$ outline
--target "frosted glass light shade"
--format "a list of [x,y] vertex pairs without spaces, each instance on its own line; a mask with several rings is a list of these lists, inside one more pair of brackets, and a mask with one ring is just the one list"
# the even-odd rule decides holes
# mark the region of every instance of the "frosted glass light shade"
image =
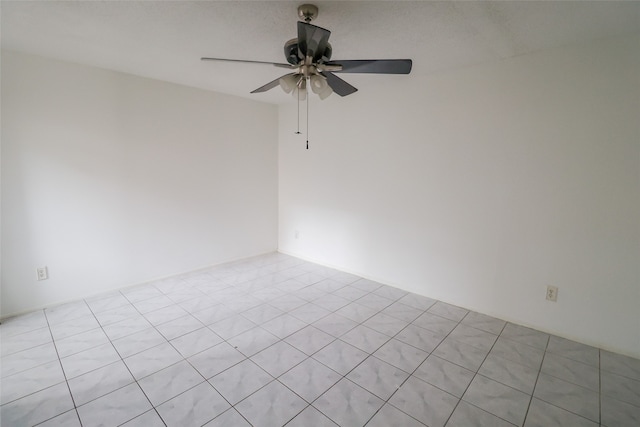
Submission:
[[286,75],[279,79],[279,84],[283,90],[287,93],[291,93],[296,87],[299,79],[301,77],[291,74],[290,75]]
[[333,92],[331,88],[324,77],[318,75],[314,75],[310,77],[310,83],[312,91],[317,94],[320,98],[322,100],[326,99]]

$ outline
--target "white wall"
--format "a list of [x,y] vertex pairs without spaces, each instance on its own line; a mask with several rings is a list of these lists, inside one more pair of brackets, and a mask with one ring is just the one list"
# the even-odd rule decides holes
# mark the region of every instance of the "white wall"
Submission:
[[[275,106],[123,74],[11,52],[2,51],[2,316],[8,315],[230,260],[277,249],[277,110]],[[36,282],[36,267],[48,265],[50,280]]]
[[[597,346],[640,357],[640,68],[640,38],[634,37],[537,53],[483,66],[423,77],[416,63],[413,76],[342,76],[361,90],[357,94],[341,99],[333,95],[321,104],[312,97],[310,121],[310,150],[304,150],[304,139],[294,135],[296,116],[295,103],[280,107],[279,247],[282,251],[369,277],[404,289]],[[544,301],[548,283],[559,287],[558,303]]]

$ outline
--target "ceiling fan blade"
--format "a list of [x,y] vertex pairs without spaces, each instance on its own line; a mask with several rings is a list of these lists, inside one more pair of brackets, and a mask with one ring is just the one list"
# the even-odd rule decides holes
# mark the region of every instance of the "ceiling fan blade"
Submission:
[[261,61],[247,60],[232,59],[216,58],[206,57],[202,57],[201,60],[206,61],[217,61],[230,62],[251,63],[271,65],[278,67],[285,68],[292,68],[292,64],[277,63]]
[[350,73],[367,73],[390,74],[409,74],[412,68],[412,59],[392,59],[388,60],[336,60],[325,63],[325,65],[342,65],[342,71],[335,71],[333,72]]
[[342,79],[336,76],[330,72],[321,72],[320,74],[326,78],[327,83],[335,93],[341,96],[346,96],[351,94],[359,90]]
[[304,60],[307,56],[311,56],[314,62],[320,59],[326,50],[331,32],[328,30],[311,24],[299,21],[298,24],[298,55],[300,60]]
[[273,88],[278,86],[280,83],[280,79],[292,75],[294,75],[294,73],[289,73],[274,80],[250,92],[251,93],[258,93],[265,92]]

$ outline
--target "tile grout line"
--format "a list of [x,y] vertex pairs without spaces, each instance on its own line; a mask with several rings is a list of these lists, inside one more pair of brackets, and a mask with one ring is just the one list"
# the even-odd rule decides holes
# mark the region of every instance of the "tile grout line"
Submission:
[[546,341],[545,348],[543,353],[543,357],[540,363],[540,364],[534,385],[526,412],[525,413],[525,417],[523,422],[525,422],[529,413],[530,408],[534,398],[535,393],[540,376],[542,372],[542,367],[547,354],[547,349],[549,345],[550,339],[551,341],[551,336],[549,336]]

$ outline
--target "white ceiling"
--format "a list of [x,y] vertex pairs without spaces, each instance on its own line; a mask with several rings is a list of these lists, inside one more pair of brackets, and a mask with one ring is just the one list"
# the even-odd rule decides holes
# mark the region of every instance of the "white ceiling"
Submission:
[[[304,1],[47,1],[4,1],[0,3],[2,47],[35,54],[274,103],[288,102],[292,99],[277,88],[263,94],[249,95],[250,91],[283,74],[283,70],[266,65],[202,62],[199,57],[206,56],[284,62],[283,43],[296,36],[297,6]],[[426,74],[498,60],[544,49],[640,32],[640,2],[540,1],[480,2],[438,1],[315,1],[321,12],[315,23],[332,31],[333,59],[410,58],[414,60],[413,74]],[[374,90],[372,82],[393,84],[394,79],[413,76],[378,76],[366,79],[355,74],[341,76],[361,90]]]

